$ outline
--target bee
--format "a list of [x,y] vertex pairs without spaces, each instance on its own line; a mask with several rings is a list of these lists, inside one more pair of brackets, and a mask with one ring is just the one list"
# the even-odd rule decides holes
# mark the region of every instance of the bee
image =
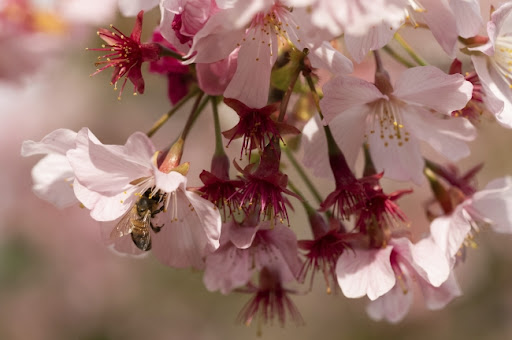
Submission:
[[110,239],[113,240],[131,234],[132,240],[139,250],[147,251],[151,249],[151,243],[150,228],[157,234],[163,226],[154,226],[151,220],[153,218],[165,208],[161,203],[162,197],[158,192],[154,197],[150,195],[152,190],[148,189],[137,201],[133,206],[120,220],[110,234]]

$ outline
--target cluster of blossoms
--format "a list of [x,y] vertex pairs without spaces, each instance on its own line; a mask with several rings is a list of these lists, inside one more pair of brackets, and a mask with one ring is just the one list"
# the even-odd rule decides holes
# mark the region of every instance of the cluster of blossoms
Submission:
[[[347,298],[369,297],[368,313],[372,319],[398,322],[405,317],[413,300],[411,284],[418,283],[428,309],[440,309],[461,294],[453,269],[461,263],[467,247],[473,246],[475,233],[485,227],[501,233],[512,233],[512,177],[498,178],[479,191],[474,180],[480,165],[463,174],[453,165],[444,166],[425,158],[420,147],[425,143],[453,163],[471,154],[467,143],[475,139],[482,114],[493,118],[505,129],[512,127],[512,2],[493,7],[485,35],[479,35],[484,26],[479,0],[134,0],[118,2],[123,15],[137,16],[130,36],[113,27],[97,31],[106,44],[93,51],[105,51],[94,74],[112,69],[112,85],[120,83],[119,97],[129,79],[136,94],[145,92],[142,65],[148,61],[150,71],[167,76],[169,100],[174,107],[146,133],[134,132],[123,145],[104,145],[89,129],[53,131],[38,142],[24,141],[21,155],[46,154],[33,169],[34,193],[61,208],[81,203],[95,220],[101,222],[106,243],[117,252],[138,255],[151,253],[166,266],[203,270],[206,289],[226,294],[237,291],[253,295],[238,317],[248,325],[253,319],[304,322],[290,295],[308,291],[297,284],[312,282],[316,272],[321,272],[329,292],[340,290]],[[186,187],[191,163],[181,161],[190,129],[209,102],[213,110],[216,146],[209,169],[201,172],[202,187]],[[397,201],[425,182],[432,188],[432,199],[425,211],[431,225],[421,225],[424,237],[416,240],[408,229],[414,224],[399,207]],[[445,70],[428,64],[401,38],[400,30],[429,29],[452,66]],[[185,102],[196,99],[181,135],[172,137],[171,147],[155,147],[150,138]],[[149,43],[141,43],[143,12],[159,5],[162,18]],[[370,53],[376,62],[373,83],[349,74]],[[222,101],[239,115],[239,123],[221,133],[218,108]],[[333,187],[331,193],[319,193],[302,167],[308,167],[315,176],[331,178]],[[382,50],[407,67],[392,80],[381,57]],[[381,185],[382,177],[409,183],[407,189],[388,193]],[[299,184],[290,182],[286,170],[295,167],[313,199],[308,200]],[[240,157],[230,162],[223,146],[241,138]],[[309,220],[300,223],[293,218],[291,206],[304,209]],[[312,239],[297,240],[295,230],[309,227]],[[403,57],[387,44],[396,40],[413,61]],[[364,154],[364,171],[356,171],[356,158]],[[294,158],[300,140],[303,152],[302,164]],[[291,161],[283,168],[282,153]],[[336,48],[344,41],[346,55]],[[239,174],[230,174],[230,164]]]

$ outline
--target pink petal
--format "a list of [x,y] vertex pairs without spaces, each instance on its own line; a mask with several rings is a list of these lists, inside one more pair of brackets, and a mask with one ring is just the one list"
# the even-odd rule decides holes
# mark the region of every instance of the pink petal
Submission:
[[413,301],[413,293],[411,292],[404,293],[404,292],[399,284],[395,284],[395,286],[387,293],[375,300],[370,302],[367,307],[366,310],[370,318],[376,321],[380,321],[384,319],[391,323],[399,323],[407,314]]
[[512,95],[511,90],[507,82],[502,79],[501,77],[492,66],[488,66],[487,58],[484,57],[472,56],[472,59],[475,69],[484,88],[486,96],[486,105],[488,105],[491,112],[495,113],[497,121],[502,125],[508,128],[512,128]]
[[451,216],[442,216],[433,220],[430,226],[431,235],[434,241],[440,248],[444,252],[446,257],[451,261],[452,261],[462,245],[471,228],[471,226],[463,216],[463,206],[459,205]]
[[383,249],[375,249],[367,250],[359,249],[353,252],[349,251],[343,252],[337,262],[336,271],[339,284],[344,295],[350,298],[358,298],[367,295],[370,300],[375,300],[391,290],[395,284],[396,280],[390,261],[390,257],[393,247],[389,246]]
[[197,216],[200,224],[195,226],[196,228],[201,227],[206,236],[210,252],[218,248],[220,244],[219,242],[222,224],[221,216],[216,206],[209,201],[190,191],[185,191],[185,194],[189,201],[193,210]]
[[281,224],[276,224],[272,230],[269,222],[263,222],[258,235],[263,241],[256,246],[254,258],[255,266],[260,270],[264,267],[272,268],[280,273],[282,282],[295,281],[300,271],[302,264],[298,256],[298,249],[297,240],[294,232],[288,227]]
[[139,197],[134,194],[138,193],[137,187],[133,186],[124,191],[111,195],[107,195],[92,191],[85,187],[76,179],[73,184],[74,193],[79,201],[87,208],[91,210],[90,214],[92,218],[98,221],[112,221],[124,215],[136,202]]
[[171,220],[172,216],[169,212],[158,215],[159,218],[164,225],[160,231],[152,240],[152,251],[155,257],[161,262],[166,265],[177,268],[183,268],[192,267],[196,269],[204,269],[204,258],[210,251],[209,241],[200,219],[194,208],[185,193],[181,189],[176,191],[177,211],[177,220]]
[[333,48],[329,42],[325,41],[317,48],[312,50],[308,55],[309,60],[314,68],[322,68],[326,69],[332,73],[336,75],[341,75],[348,74],[353,72],[353,65],[351,61],[337,50]]
[[249,256],[249,251],[236,248],[233,244],[226,244],[210,255],[206,259],[206,267],[204,272],[203,281],[206,287],[210,291],[220,290],[221,294],[228,294],[235,288],[245,285],[250,279],[253,273],[251,269],[251,260]]
[[382,98],[386,98],[375,86],[375,85],[364,80],[357,78],[342,76],[336,76],[323,86],[324,98],[321,100],[320,105],[326,121],[328,125],[333,118],[347,110],[363,106],[376,100]]
[[478,0],[450,0],[450,6],[454,15],[455,20],[458,32],[460,36],[464,38],[468,38],[476,36],[479,32],[481,27],[483,26],[483,22],[480,10],[480,5]]
[[[201,30],[195,35],[192,47],[186,57],[191,57],[183,64],[198,63],[211,63],[226,58],[231,52],[237,48],[237,44],[242,44],[245,33],[245,28],[233,29],[231,25],[231,15],[230,10],[225,10],[217,13],[212,16]],[[165,37],[164,31],[161,32]]]
[[275,34],[266,35],[258,26],[253,31],[249,31],[246,37],[239,50],[237,62],[237,69],[224,94],[225,97],[237,99],[252,108],[261,108],[267,105],[270,85],[270,73],[277,57],[277,51],[278,43]]
[[450,273],[450,266],[444,252],[441,249],[434,241],[432,237],[427,237],[413,245],[411,244],[412,265],[421,276],[422,278],[426,280],[435,287],[438,287],[447,280]]
[[478,192],[473,196],[471,206],[479,212],[479,215],[491,221],[492,228],[497,232],[506,233],[512,233],[512,177],[508,176],[507,177],[496,179],[489,183],[484,190]]
[[362,35],[355,35],[345,34],[344,38],[345,40],[345,46],[350,54],[357,63],[360,63],[368,53],[370,51],[378,50],[387,44],[392,39],[395,32],[396,32],[396,28],[391,27],[388,23],[383,22],[370,28],[366,34]]
[[68,151],[67,156],[78,180],[90,190],[107,193],[115,195],[126,190],[131,187],[130,182],[143,177],[148,177],[152,176],[152,170],[151,157],[155,151],[154,147],[148,137],[141,133],[134,133],[128,140],[125,146],[113,145],[102,145],[96,138],[86,127],[78,133],[76,140],[76,149]]
[[242,249],[246,249],[250,247],[257,233],[260,228],[260,224],[253,227],[249,226],[239,225],[232,222],[228,222],[228,227],[222,230],[221,234],[221,238],[224,237],[224,234],[228,234],[230,240],[237,248]]
[[424,297],[425,303],[428,309],[433,310],[437,310],[443,308],[456,297],[461,296],[462,294],[461,290],[456,280],[455,276],[453,272],[451,272],[447,280],[439,287],[435,287],[420,279],[418,282],[421,289]]
[[369,151],[377,171],[384,172],[384,176],[395,180],[404,181],[410,180],[419,185],[423,183],[425,179],[423,175],[424,161],[420,151],[417,139],[412,134],[408,141],[404,141],[401,146],[396,138],[392,140],[387,139],[387,145],[383,142],[378,133],[368,134]]
[[235,49],[227,58],[213,63],[208,64],[200,63],[196,64],[197,75],[199,86],[204,92],[210,95],[222,95],[226,89],[234,75],[236,71],[237,67],[238,49]]
[[446,53],[451,57],[455,57],[456,51],[458,34],[454,14],[451,10],[446,1],[435,0],[425,1],[425,7],[424,18],[432,33]]
[[473,87],[471,83],[467,82],[461,74],[448,75],[437,68],[432,66],[426,66],[422,67],[417,67],[405,70],[396,83],[393,95],[400,99],[410,103],[431,108],[448,115],[453,111],[463,108],[472,96],[472,91]]
[[314,175],[320,177],[332,177],[332,172],[330,168],[327,150],[327,143],[325,133],[321,127],[320,129],[320,120],[316,114],[304,127],[302,133],[302,138],[301,142],[304,148],[304,152],[302,160],[303,164],[310,169],[311,169]]
[[477,134],[475,127],[465,118],[454,118],[444,119],[436,117],[434,114],[427,110],[417,108],[415,113],[412,112],[406,116],[406,125],[417,138],[424,141],[434,148],[438,152],[448,159],[455,162],[470,155],[470,150],[466,142],[472,141],[476,138]]

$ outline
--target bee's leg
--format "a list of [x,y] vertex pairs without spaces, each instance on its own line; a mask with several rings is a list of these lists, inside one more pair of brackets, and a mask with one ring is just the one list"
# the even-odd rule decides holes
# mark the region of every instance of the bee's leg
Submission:
[[153,219],[156,215],[164,210],[164,206],[163,204],[160,208],[152,212],[151,216]]
[[153,231],[156,233],[160,232],[161,228],[165,225],[163,224],[159,226],[154,226],[152,222],[150,222],[150,225]]

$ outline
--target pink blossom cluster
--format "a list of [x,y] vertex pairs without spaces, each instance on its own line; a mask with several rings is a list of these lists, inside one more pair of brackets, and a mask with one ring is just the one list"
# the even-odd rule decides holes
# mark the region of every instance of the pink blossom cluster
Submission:
[[[367,313],[373,319],[399,323],[409,311],[417,283],[428,309],[441,309],[462,293],[453,270],[462,263],[481,229],[512,234],[512,177],[506,173],[479,189],[475,179],[480,165],[462,174],[453,163],[472,155],[469,143],[477,137],[483,116],[491,118],[505,129],[512,128],[512,2],[493,7],[487,25],[481,13],[490,11],[475,0],[119,0],[119,8],[124,15],[137,17],[130,36],[113,27],[97,31],[105,45],[90,50],[102,52],[95,74],[112,69],[112,86],[120,82],[119,98],[129,79],[136,93],[145,93],[142,64],[149,63],[149,71],[166,77],[172,110],[155,123],[148,133],[134,132],[123,145],[105,145],[86,127],[77,132],[63,128],[49,133],[38,142],[24,141],[22,156],[45,155],[32,169],[35,194],[61,208],[81,204],[101,226],[105,243],[116,252],[138,256],[151,253],[166,267],[202,269],[206,289],[223,293],[241,292],[253,295],[238,316],[247,325],[253,320],[304,323],[299,311],[290,298],[310,291],[316,272],[322,273],[328,293],[340,290],[347,298],[369,298]],[[216,140],[215,153],[201,156],[211,160],[211,169],[200,169],[201,187],[190,187],[189,169],[196,165],[182,160],[194,122],[211,104]],[[193,98],[194,104],[182,133],[169,139],[169,145],[155,145],[150,138],[182,105]],[[425,204],[425,216],[431,224],[410,219],[397,203],[422,184],[431,187],[431,200]],[[412,37],[420,30],[429,30],[439,49],[440,67],[427,63],[401,36],[404,31]],[[158,6],[162,16],[148,43],[141,43],[144,11]],[[219,118],[229,108],[237,112],[239,122],[221,133]],[[381,181],[385,178],[406,184],[407,188],[388,193]],[[353,69],[371,67],[374,81],[362,80]],[[451,163],[444,166],[428,158],[425,146]],[[386,53],[404,66],[398,73],[380,56]],[[328,193],[317,190],[318,178],[328,178],[332,186]],[[297,241],[296,232],[306,228],[312,237]],[[0,21],[10,11],[5,3],[0,1]],[[230,160],[224,149],[235,149],[237,159]],[[420,229],[422,237],[415,237],[410,228]],[[300,175],[291,181],[290,168]],[[307,218],[294,218],[303,209]],[[301,163],[294,155],[303,154]],[[397,42],[403,53],[396,52]]]

